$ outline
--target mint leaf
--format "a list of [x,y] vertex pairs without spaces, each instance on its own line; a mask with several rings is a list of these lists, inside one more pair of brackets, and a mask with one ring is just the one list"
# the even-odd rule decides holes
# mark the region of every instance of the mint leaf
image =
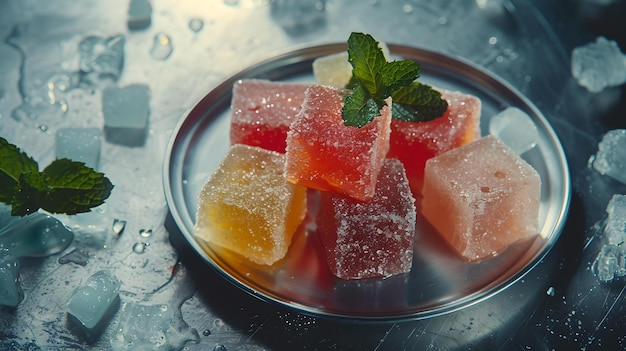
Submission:
[[380,114],[381,106],[371,97],[366,89],[362,85],[358,84],[353,87],[352,94],[346,96],[343,112],[344,116],[344,125],[360,127],[364,126],[371,122],[374,118]]
[[371,35],[352,32],[348,40],[348,53],[349,61],[353,68],[352,77],[347,87],[353,90],[352,94],[346,96],[342,113],[345,125],[357,126],[361,127],[372,121],[376,116],[380,115],[380,110],[385,104],[384,100],[390,96],[392,97],[392,118],[415,122],[428,121],[443,115],[448,106],[447,102],[441,98],[441,94],[431,87],[414,81],[420,76],[420,65],[413,61],[407,60],[387,62],[379,44]]
[[16,146],[11,144],[5,139],[0,136],[0,202],[6,203],[10,203],[19,189],[18,183],[21,174],[27,172],[38,172],[38,166],[37,162],[23,152]]
[[447,102],[442,98],[440,93],[429,86],[418,82],[414,82],[409,86],[401,87],[392,93],[392,116],[397,119],[412,122],[421,122],[435,119],[431,116],[440,116],[444,114],[448,106]]
[[39,172],[37,163],[30,157],[5,139],[0,137],[0,202],[12,205],[12,215],[23,216],[35,212],[41,208],[53,213],[74,214],[88,211],[92,208],[101,205],[110,196],[113,186],[108,178],[80,162],[75,162],[68,159],[58,159],[54,161],[41,172]]
[[88,212],[91,208],[102,204],[109,196],[113,187],[112,183],[101,173],[95,171],[81,162],[76,162],[65,158],[55,160],[48,166],[43,171],[46,177],[46,182],[49,189],[45,202],[41,207],[49,212],[56,213],[76,214],[77,213]]
[[348,40],[348,59],[353,68],[353,77],[357,78],[362,85],[374,96],[376,92],[384,88],[383,83],[382,69],[387,63],[385,56],[378,46],[378,42],[370,35],[361,33],[352,33]]
[[15,216],[23,216],[35,212],[40,208],[40,204],[44,202],[47,194],[47,188],[45,179],[45,175],[39,172],[29,172],[20,174],[19,183],[19,191],[16,193],[11,202],[12,208],[11,214]]

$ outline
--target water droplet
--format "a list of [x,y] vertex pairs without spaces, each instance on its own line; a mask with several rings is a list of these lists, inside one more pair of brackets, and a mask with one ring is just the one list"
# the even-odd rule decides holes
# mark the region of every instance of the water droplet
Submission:
[[135,243],[132,248],[133,252],[137,253],[138,254],[142,254],[146,251],[145,250],[146,245],[143,243],[139,242],[137,243]]
[[551,296],[555,296],[555,293],[556,291],[554,287],[550,287],[546,292],[547,295]]
[[144,238],[147,238],[151,236],[152,234],[152,229],[140,229],[139,231],[139,235]]
[[189,21],[189,27],[192,31],[197,33],[197,32],[201,31],[204,25],[204,23],[202,19],[198,18],[194,18]]
[[205,329],[207,330],[204,330],[202,334],[205,336],[207,336],[211,335],[211,331],[209,329]]
[[117,235],[121,235],[121,234],[124,230],[127,222],[124,220],[114,219],[112,226],[112,228],[113,232]]
[[224,4],[230,6],[238,6],[240,5],[240,1],[238,0],[224,0]]
[[413,7],[409,4],[405,4],[404,6],[403,4],[402,10],[403,12],[408,14],[413,12]]
[[155,59],[160,60],[164,60],[168,58],[171,54],[173,52],[173,48],[171,39],[168,35],[163,33],[160,33],[155,36],[152,47],[150,51],[150,55]]
[[227,351],[227,348],[223,345],[220,344],[216,345],[213,349],[213,351]]
[[42,132],[47,132],[48,130],[48,126],[45,124],[41,124],[37,125],[37,128]]

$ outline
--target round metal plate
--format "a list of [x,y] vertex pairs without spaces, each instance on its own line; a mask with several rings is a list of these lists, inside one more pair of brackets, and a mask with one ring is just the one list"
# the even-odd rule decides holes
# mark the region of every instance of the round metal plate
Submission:
[[254,78],[287,81],[314,82],[310,64],[315,58],[345,50],[345,44],[331,44],[296,50],[271,58],[234,75],[209,92],[178,125],[171,138],[164,162],[164,188],[171,215],[192,248],[212,267],[233,283],[256,297],[293,308],[307,314],[364,321],[423,319],[452,312],[482,301],[506,289],[523,277],[548,253],[562,231],[570,200],[570,179],[565,156],[559,141],[546,119],[532,103],[504,81],[468,62],[424,49],[389,44],[392,55],[421,63],[421,81],[437,87],[473,94],[482,100],[481,127],[485,134],[491,116],[507,107],[515,106],[529,114],[538,127],[540,137],[536,147],[522,156],[541,174],[542,186],[539,225],[540,234],[532,240],[514,245],[498,256],[473,265],[462,261],[419,219],[417,225],[420,229],[415,246],[413,268],[409,274],[378,280],[345,281],[335,278],[326,267],[315,237],[304,232],[296,235],[286,258],[271,267],[260,267],[224,250],[208,246],[194,237],[193,230],[198,195],[203,184],[221,162],[229,147],[229,108],[233,83],[239,79]]

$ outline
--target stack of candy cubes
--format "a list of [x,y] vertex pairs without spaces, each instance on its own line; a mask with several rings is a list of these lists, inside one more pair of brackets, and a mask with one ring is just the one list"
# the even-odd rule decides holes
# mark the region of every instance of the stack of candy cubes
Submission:
[[[378,117],[362,128],[343,125],[342,116],[343,102],[348,90],[326,84],[304,84],[251,79],[235,82],[231,107],[231,148],[221,165],[205,184],[200,194],[194,231],[197,238],[232,251],[257,264],[273,266],[285,257],[293,236],[312,204],[307,204],[307,193],[319,192],[315,225],[302,232],[319,238],[329,270],[337,277],[343,279],[383,278],[409,272],[412,266],[418,216],[424,216],[465,262],[476,262],[502,252],[509,245],[537,232],[540,181],[537,173],[495,137],[480,137],[480,99],[458,92],[439,90],[449,105],[445,115],[429,122],[403,122],[392,119],[392,100],[386,99]],[[524,203],[524,214],[514,214],[509,204]]]

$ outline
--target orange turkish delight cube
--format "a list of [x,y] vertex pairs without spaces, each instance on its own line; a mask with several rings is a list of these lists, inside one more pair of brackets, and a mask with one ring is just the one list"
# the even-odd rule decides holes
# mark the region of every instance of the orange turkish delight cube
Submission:
[[291,182],[315,189],[343,194],[364,201],[371,199],[374,195],[377,177],[389,147],[389,141],[391,117],[391,100],[381,109],[380,116],[375,117],[372,122],[362,127],[346,126],[342,118],[342,111],[346,90],[319,85],[313,85],[307,89],[301,112],[292,124],[287,136],[285,177]]
[[258,264],[271,265],[285,256],[294,233],[306,215],[306,188],[286,181],[284,177],[285,154],[240,144],[232,145],[223,161],[215,172],[202,187],[199,199],[194,232],[197,238],[235,252]]
[[539,174],[526,162],[495,136],[487,136],[434,157],[426,161],[421,208],[422,214],[461,257],[470,262],[476,262],[503,252],[507,247],[515,242],[537,234],[539,213],[541,180]]

